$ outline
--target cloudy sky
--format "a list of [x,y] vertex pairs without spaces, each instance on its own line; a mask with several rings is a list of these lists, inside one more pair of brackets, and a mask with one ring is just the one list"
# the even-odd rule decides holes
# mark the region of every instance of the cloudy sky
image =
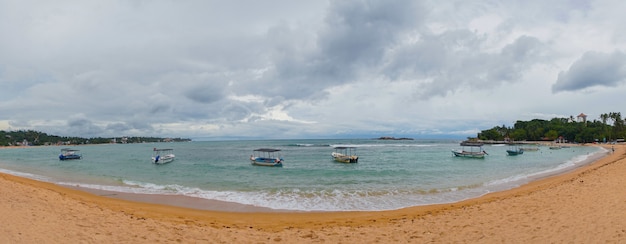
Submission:
[[251,0],[231,1],[116,0],[70,1],[0,0],[0,130],[31,129],[57,135],[90,137],[129,136],[189,137],[199,139],[244,138],[338,138],[390,136],[424,138],[457,136],[463,138],[497,125],[512,126],[516,120],[547,119],[587,114],[591,121],[603,113],[626,112],[626,1],[617,0],[423,1],[403,0],[381,1],[346,0],[336,1]]

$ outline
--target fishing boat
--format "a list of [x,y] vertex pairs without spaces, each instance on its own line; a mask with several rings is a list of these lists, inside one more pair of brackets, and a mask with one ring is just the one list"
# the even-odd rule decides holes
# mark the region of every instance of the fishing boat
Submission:
[[62,150],[61,148],[61,153],[59,155],[59,159],[62,160],[68,160],[81,159],[82,157],[82,156],[79,152],[81,151],[77,150],[68,148],[63,148]]
[[171,162],[174,161],[175,157],[173,153],[173,149],[161,149],[153,148],[153,152],[152,161],[155,164],[166,164]]
[[280,154],[281,149],[265,148],[253,149],[253,153],[250,157],[251,163],[252,165],[261,166],[282,167],[284,161]]
[[459,150],[452,150],[453,155],[457,157],[474,158],[484,158],[484,156],[489,154],[482,149],[483,143],[477,142],[463,142],[460,144],[463,148]]
[[507,154],[510,156],[514,156],[518,155],[523,154],[524,150],[518,147],[520,146],[513,144],[511,144],[510,146],[509,144],[509,149],[506,150]]
[[332,152],[331,155],[334,160],[335,161],[343,163],[358,163],[359,158],[356,154],[356,147],[345,147],[341,146],[339,147],[335,147],[335,152]]

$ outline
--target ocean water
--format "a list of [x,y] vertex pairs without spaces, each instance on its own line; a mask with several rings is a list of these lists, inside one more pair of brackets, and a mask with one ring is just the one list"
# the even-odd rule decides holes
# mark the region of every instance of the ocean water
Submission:
[[[0,149],[0,171],[7,173],[63,185],[130,193],[177,195],[224,201],[282,210],[319,211],[390,210],[413,206],[454,202],[512,188],[536,179],[554,174],[583,165],[606,154],[607,150],[598,147],[582,146],[553,150],[541,146],[539,151],[528,151],[518,156],[507,156],[505,145],[486,145],[482,148],[490,154],[483,159],[458,158],[452,155],[451,150],[460,148],[459,141],[447,140],[409,140],[395,141],[368,139],[338,140],[327,140],[203,141],[197,142],[93,145],[72,147],[81,150],[82,160],[59,161],[58,157],[61,147],[53,146]],[[285,161],[283,168],[254,166],[248,160],[254,148],[280,148]],[[360,157],[358,164],[346,164],[334,162],[330,156],[334,146],[355,146]],[[153,148],[173,148],[176,155],[176,161],[163,165],[154,165],[150,160]]]

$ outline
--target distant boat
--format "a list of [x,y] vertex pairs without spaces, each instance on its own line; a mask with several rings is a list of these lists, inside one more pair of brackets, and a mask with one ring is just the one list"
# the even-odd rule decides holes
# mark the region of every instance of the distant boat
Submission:
[[263,166],[282,167],[284,161],[280,154],[281,149],[265,148],[254,149],[252,155],[250,156],[251,164],[258,166]]
[[68,148],[63,148],[62,150],[61,148],[61,153],[59,155],[59,159],[62,160],[68,160],[81,159],[82,157],[82,156],[79,152],[79,150],[72,149]]
[[556,150],[558,150],[562,148],[561,146],[550,146],[549,149]]
[[514,156],[518,155],[523,154],[524,150],[522,149],[517,145],[512,144],[506,151],[509,156]]
[[[489,154],[482,149],[483,143],[475,142],[463,142],[459,145],[463,146],[463,149],[459,150],[452,150],[453,155],[457,157],[474,158],[484,158],[484,156]],[[465,150],[467,146],[468,150]]]
[[153,148],[153,152],[152,161],[155,164],[166,164],[171,162],[174,161],[175,157],[173,153],[173,149],[161,149]]
[[460,145],[466,147],[464,146],[475,147],[481,147],[485,144],[483,142],[471,141],[464,141],[460,143]]
[[540,149],[537,147],[521,147],[523,148],[519,148],[525,151],[537,151]]
[[359,158],[356,154],[356,147],[335,147],[335,152],[332,152],[331,155],[334,160],[338,162],[345,163],[358,163]]

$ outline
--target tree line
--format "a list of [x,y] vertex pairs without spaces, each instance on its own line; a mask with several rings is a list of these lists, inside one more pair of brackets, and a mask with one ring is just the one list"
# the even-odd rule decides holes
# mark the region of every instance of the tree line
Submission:
[[0,146],[24,146],[26,145],[30,146],[51,145],[69,145],[92,144],[123,143],[134,143],[157,142],[168,142],[191,141],[191,139],[183,138],[171,138],[149,137],[112,137],[108,138],[100,137],[89,138],[75,137],[68,137],[52,135],[48,135],[47,133],[30,130],[4,131],[0,129]]
[[586,143],[599,141],[600,142],[609,142],[626,138],[625,121],[621,116],[621,112],[610,112],[612,113],[601,114],[598,119],[590,121],[576,121],[573,116],[566,118],[555,118],[548,120],[534,119],[530,121],[516,121],[513,127],[501,126],[496,126],[490,129],[481,131],[477,136],[480,140],[491,140],[502,141],[506,140],[517,141],[552,141],[562,139],[569,142]]

